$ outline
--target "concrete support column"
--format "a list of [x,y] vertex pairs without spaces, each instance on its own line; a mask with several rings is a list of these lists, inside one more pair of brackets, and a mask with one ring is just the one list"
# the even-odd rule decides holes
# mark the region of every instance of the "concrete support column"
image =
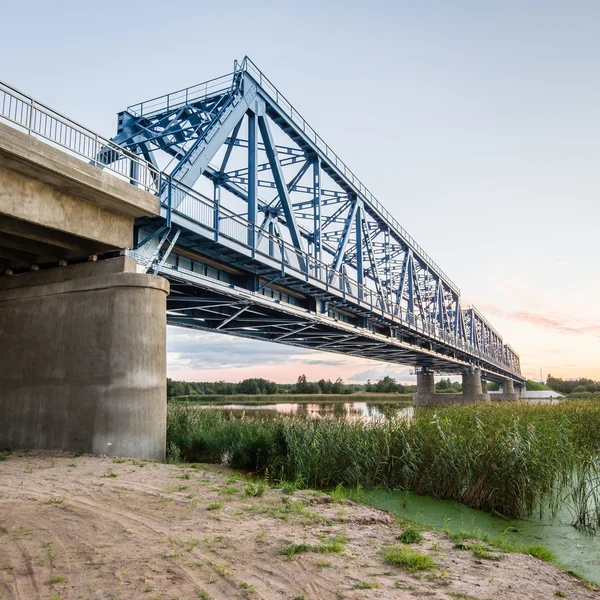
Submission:
[[417,373],[417,393],[413,395],[413,404],[419,406],[427,406],[435,404],[436,398],[434,372],[422,371]]
[[505,401],[514,401],[519,400],[520,394],[515,391],[515,387],[513,379],[505,379],[502,383],[502,392],[498,399]]
[[463,373],[462,378],[462,403],[487,402],[491,401],[488,393],[483,391],[481,375],[480,371],[477,369],[468,373]]
[[80,450],[91,453],[161,460],[165,458],[166,412],[166,297],[170,288],[166,279],[136,272],[136,264],[131,258],[119,258],[27,273],[22,275],[0,277],[0,346],[2,353],[0,364],[0,448]]

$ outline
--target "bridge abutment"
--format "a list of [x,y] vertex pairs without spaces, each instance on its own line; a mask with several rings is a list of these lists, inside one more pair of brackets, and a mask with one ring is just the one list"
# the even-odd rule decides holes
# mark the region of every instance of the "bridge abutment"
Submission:
[[4,350],[0,365],[0,448],[80,450],[100,454],[160,460],[165,458],[166,413],[166,299],[170,286],[165,279],[136,272],[136,264],[131,258],[119,258],[33,272],[0,278],[0,346]]

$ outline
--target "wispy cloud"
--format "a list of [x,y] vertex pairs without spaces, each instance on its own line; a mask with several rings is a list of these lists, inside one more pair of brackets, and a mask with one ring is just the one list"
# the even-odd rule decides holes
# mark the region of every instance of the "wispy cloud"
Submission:
[[363,383],[369,380],[375,382],[384,377],[389,376],[402,383],[414,383],[416,380],[416,376],[411,374],[411,368],[402,368],[398,370],[395,370],[385,363],[379,367],[375,366],[366,370],[363,370],[350,376],[348,380],[352,382]]
[[287,365],[293,364],[311,366],[321,365],[338,367],[353,364],[346,357],[312,351],[274,343],[229,336],[228,335],[180,330],[170,327],[168,331],[168,361],[169,371],[174,374],[178,371],[204,371],[218,369],[241,369],[252,366]]
[[551,313],[545,314],[535,313],[523,310],[515,311],[506,311],[494,306],[487,306],[483,310],[501,317],[530,324],[557,333],[600,336],[600,322],[574,318],[570,316],[564,318]]

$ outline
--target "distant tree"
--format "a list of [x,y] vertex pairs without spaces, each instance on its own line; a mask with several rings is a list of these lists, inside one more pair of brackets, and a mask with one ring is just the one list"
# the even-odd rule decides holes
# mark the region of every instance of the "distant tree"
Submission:
[[444,393],[460,393],[462,390],[462,385],[458,382],[453,382],[448,378],[443,378],[436,383],[435,387],[437,392]]
[[373,390],[372,391],[373,386],[370,379],[368,379],[366,384],[365,387],[365,392],[372,392]]
[[404,393],[404,385],[396,383],[395,379],[391,377],[386,375],[376,383],[374,387],[374,391],[380,393]]
[[[337,378],[335,382],[331,385],[331,393],[336,394],[342,394],[346,393],[345,388],[346,387],[343,382],[342,378]],[[330,380],[329,383],[331,384]]]
[[277,392],[279,386],[273,382],[260,378],[249,378],[251,379],[246,379],[237,384],[237,394],[256,395],[260,394],[263,395],[273,394]]
[[328,380],[323,379],[319,380],[318,385],[320,389],[323,394],[328,394],[335,393],[332,391],[333,385],[331,381],[332,380]]
[[306,394],[311,393],[307,390],[309,390],[309,386],[305,373],[298,376],[297,382],[295,388],[296,393],[301,394]]

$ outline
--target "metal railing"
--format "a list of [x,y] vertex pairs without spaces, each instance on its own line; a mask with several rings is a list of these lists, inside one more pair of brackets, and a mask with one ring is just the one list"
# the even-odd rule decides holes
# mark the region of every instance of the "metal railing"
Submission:
[[228,91],[233,86],[236,73],[232,72],[223,76],[209,80],[199,84],[164,95],[159,96],[151,99],[128,107],[126,111],[135,116],[149,116],[157,112],[161,112],[183,106]]
[[122,179],[155,194],[159,192],[161,173],[148,162],[131,152],[28,96],[15,88],[0,81],[0,118],[31,135],[42,139],[66,151],[71,155],[108,171]]

